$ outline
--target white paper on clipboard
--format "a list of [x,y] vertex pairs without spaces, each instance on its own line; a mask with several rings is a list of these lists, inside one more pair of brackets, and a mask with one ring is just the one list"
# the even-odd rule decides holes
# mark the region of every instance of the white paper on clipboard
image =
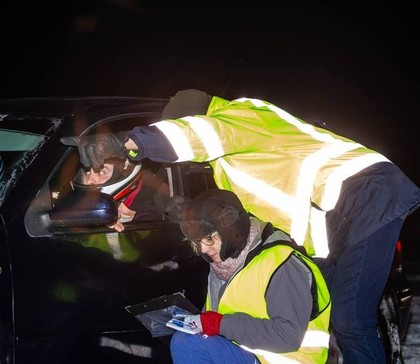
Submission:
[[[147,301],[132,305],[126,306],[125,309],[130,313],[148,329],[153,337],[167,336],[173,334],[174,330],[179,330],[184,331],[188,329],[190,334],[192,328],[186,327],[189,325],[183,325],[178,321],[183,321],[183,317],[190,315],[195,315],[200,313],[200,310],[180,292],[169,295],[166,295]],[[168,324],[172,320],[178,320]]]

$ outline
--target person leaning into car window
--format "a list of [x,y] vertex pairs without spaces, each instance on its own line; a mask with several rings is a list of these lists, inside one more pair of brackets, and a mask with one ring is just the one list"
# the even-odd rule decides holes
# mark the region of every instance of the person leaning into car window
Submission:
[[158,210],[154,205],[153,197],[154,193],[149,186],[145,185],[142,176],[142,167],[141,163],[134,163],[127,159],[123,160],[114,158],[106,160],[104,164],[95,171],[93,168],[80,168],[71,183],[73,189],[86,190],[94,190],[109,194],[118,202],[119,219],[115,224],[110,227],[119,232],[124,231],[124,223],[133,220],[150,220],[163,219]]
[[207,296],[204,311],[200,314],[186,317],[184,321],[197,326],[202,334],[193,335],[178,331],[172,335],[170,347],[174,364],[221,363],[244,364],[284,362],[325,363],[328,355],[329,339],[330,298],[324,278],[316,265],[310,258],[296,250],[289,236],[282,231],[274,229],[271,224],[249,216],[236,195],[229,190],[211,189],[200,194],[193,200],[185,200],[175,197],[175,203],[170,202],[167,210],[171,221],[179,223],[183,235],[190,243],[194,251],[210,264]]
[[[193,162],[208,162],[213,169],[216,186],[236,193],[248,212],[286,232],[300,245],[304,246],[310,256],[320,258],[320,267],[328,283],[333,303],[331,321],[345,363],[386,363],[384,345],[377,333],[377,311],[390,271],[397,242],[405,219],[420,206],[420,189],[404,173],[401,169],[380,153],[336,133],[310,124],[265,100],[245,97],[228,100],[197,90],[182,90],[172,97],[162,112],[162,120],[146,126],[137,126],[123,134],[106,133],[82,137],[76,140],[70,136],[70,145],[78,145],[81,164],[97,166],[104,159],[112,157],[129,158],[141,160],[146,158],[164,163]],[[130,157],[134,150],[137,156]]]

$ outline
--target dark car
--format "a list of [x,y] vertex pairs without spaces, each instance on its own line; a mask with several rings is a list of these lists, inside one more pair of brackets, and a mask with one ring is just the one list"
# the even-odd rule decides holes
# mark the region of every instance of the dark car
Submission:
[[[162,340],[152,340],[148,331],[125,310],[125,306],[148,300],[165,294],[181,291],[199,308],[204,303],[208,265],[191,251],[176,225],[164,220],[165,202],[173,195],[185,195],[192,196],[214,184],[210,170],[205,166],[185,164],[165,166],[145,160],[143,165],[163,177],[157,183],[155,200],[162,217],[154,221],[140,221],[127,223],[124,233],[118,234],[105,225],[115,220],[116,209],[104,194],[93,194],[87,200],[83,196],[64,194],[79,167],[78,149],[65,146],[59,140],[64,136],[127,129],[140,124],[146,124],[158,119],[166,100],[127,98],[91,98],[79,99],[8,100],[0,102],[0,145],[1,167],[0,192],[0,269],[0,363],[73,363],[160,362],[169,361],[167,343]],[[76,209],[76,214],[68,214],[66,207]]]
[[[152,338],[148,330],[127,311],[125,307],[168,294],[182,292],[196,307],[202,307],[205,298],[208,264],[192,252],[177,226],[165,218],[166,203],[175,195],[193,197],[201,191],[215,186],[211,169],[207,164],[185,163],[165,165],[147,160],[143,161],[142,169],[152,171],[152,176],[160,176],[154,183],[153,201],[161,216],[154,220],[139,220],[126,223],[124,232],[118,233],[108,227],[117,217],[116,203],[110,196],[99,192],[76,192],[71,189],[71,182],[80,167],[77,149],[63,145],[59,138],[66,136],[125,130],[159,120],[162,109],[168,100],[160,99],[121,97],[99,97],[93,98],[56,98],[0,100],[0,363],[54,363],[170,363],[168,337]],[[404,277],[402,266],[399,260],[392,271],[388,304],[394,310],[385,323],[395,320],[403,337],[408,320],[411,292]],[[382,335],[386,337],[389,329],[382,329]]]

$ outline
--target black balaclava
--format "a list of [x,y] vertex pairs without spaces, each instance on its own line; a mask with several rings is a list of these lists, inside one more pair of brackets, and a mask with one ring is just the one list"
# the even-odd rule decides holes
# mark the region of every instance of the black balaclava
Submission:
[[[187,239],[194,240],[199,240],[217,231],[222,238],[222,242],[220,256],[223,261],[229,258],[237,258],[246,244],[250,229],[250,220],[248,215],[237,196],[232,192],[226,190],[216,189],[212,189],[203,192],[196,197],[189,205],[180,224],[181,231]],[[203,257],[208,261],[208,257]]]

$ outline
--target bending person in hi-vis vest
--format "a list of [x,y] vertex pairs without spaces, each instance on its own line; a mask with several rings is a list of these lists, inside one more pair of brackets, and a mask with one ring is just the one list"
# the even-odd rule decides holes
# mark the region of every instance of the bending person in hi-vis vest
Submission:
[[210,264],[207,296],[204,313],[186,318],[187,322],[195,324],[203,335],[194,335],[176,331],[171,340],[171,354],[175,364],[220,363],[242,364],[259,362],[264,363],[325,363],[328,355],[329,338],[330,298],[326,283],[319,269],[312,260],[294,249],[290,237],[280,230],[275,230],[271,224],[249,216],[234,193],[226,190],[212,189],[199,194],[194,200],[175,203],[168,210],[169,217],[180,224],[181,231],[194,250]]
[[162,120],[149,126],[135,128],[122,137],[110,133],[79,138],[78,144],[81,161],[84,165],[97,167],[107,158],[114,155],[123,158],[128,154],[134,159],[148,158],[159,162],[205,161],[211,163],[218,188],[234,191],[248,212],[286,232],[300,245],[304,246],[310,256],[326,258],[321,268],[328,283],[333,303],[331,319],[345,363],[385,363],[385,353],[377,333],[377,309],[391,267],[397,241],[405,218],[420,205],[420,189],[395,165],[384,156],[356,142],[321,128],[315,127],[297,118],[269,102],[250,98],[241,98],[230,101],[195,90],[183,90],[172,97],[163,112]]

